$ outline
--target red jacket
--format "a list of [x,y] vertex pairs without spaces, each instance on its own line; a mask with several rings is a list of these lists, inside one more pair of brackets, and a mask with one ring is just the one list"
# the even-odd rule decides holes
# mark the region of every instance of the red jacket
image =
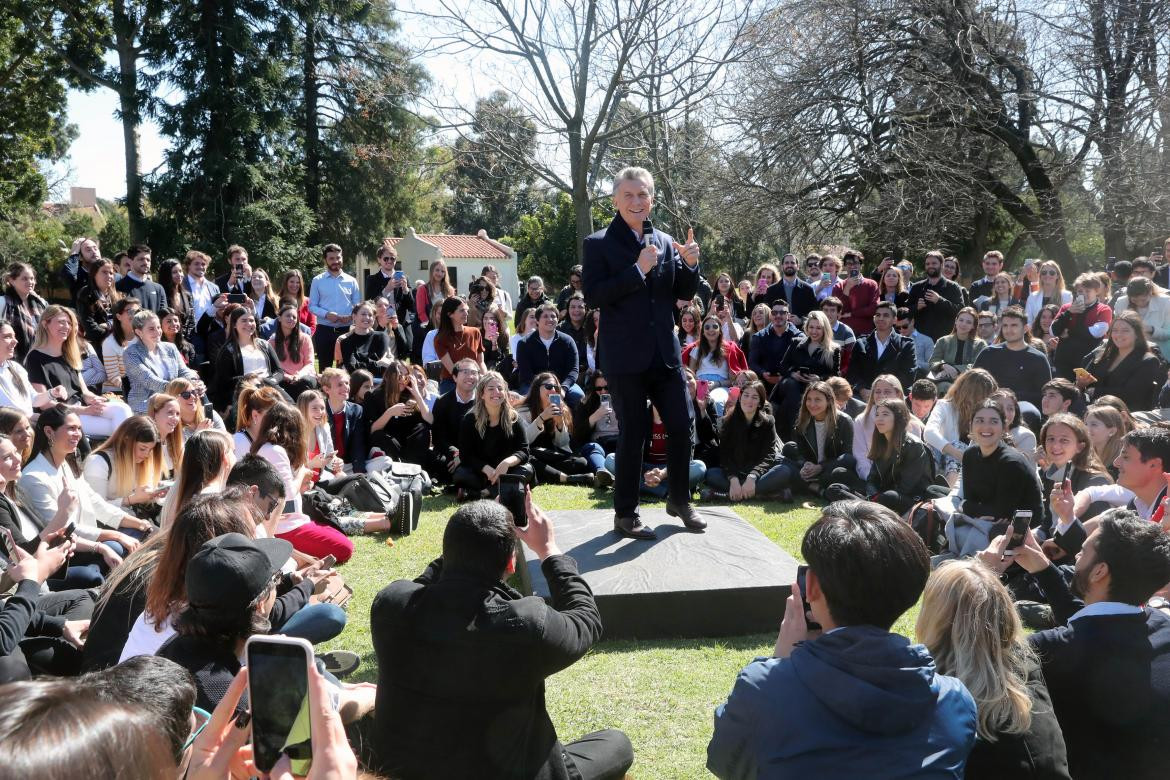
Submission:
[[876,282],[866,277],[860,277],[847,297],[843,292],[845,280],[839,281],[830,294],[842,301],[843,309],[840,319],[853,330],[858,339],[874,331],[873,316],[879,302],[879,288]]
[[[728,365],[729,379],[734,379],[739,372],[748,370],[749,368],[745,355],[737,344],[724,339],[723,344],[724,355]],[[692,343],[682,350],[681,357],[683,366],[689,366],[691,357],[698,341]]]

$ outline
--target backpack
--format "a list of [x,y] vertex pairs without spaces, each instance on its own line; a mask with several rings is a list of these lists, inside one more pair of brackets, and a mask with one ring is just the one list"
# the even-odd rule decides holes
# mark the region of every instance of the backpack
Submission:
[[934,499],[928,497],[910,508],[904,517],[913,529],[923,541],[931,555],[937,555],[949,549],[945,531],[945,521],[939,514],[934,505]]

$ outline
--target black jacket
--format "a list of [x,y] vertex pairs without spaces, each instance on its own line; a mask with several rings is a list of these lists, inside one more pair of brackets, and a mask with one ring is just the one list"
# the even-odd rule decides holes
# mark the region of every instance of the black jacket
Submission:
[[1115,778],[1130,780],[1152,780],[1166,778],[1170,728],[1170,618],[1158,610],[1146,609],[1136,614],[1084,616],[1060,627],[1030,635],[1030,642],[1040,656],[1052,703],[1067,745],[1070,774],[1078,780],[1103,780]]
[[368,425],[364,420],[364,411],[362,406],[356,403],[347,401],[343,410],[332,410],[326,398],[326,411],[332,436],[333,417],[334,411],[343,411],[345,428],[344,435],[344,462],[352,464],[354,473],[365,473],[369,449],[366,436]]
[[165,292],[161,285],[156,282],[148,280],[142,281],[137,280],[127,275],[119,279],[115,284],[115,288],[124,295],[138,300],[142,309],[147,309],[157,314],[167,303]]
[[1115,395],[1125,402],[1131,412],[1154,410],[1159,389],[1166,378],[1166,367],[1153,352],[1138,354],[1136,350],[1128,355],[1111,371],[1103,360],[1105,346],[1093,350],[1086,358],[1084,366],[1098,380],[1093,386],[1094,398],[1106,395]]
[[967,761],[964,780],[1069,780],[1066,745],[1053,709],[1050,695],[1039,667],[1033,667],[1028,674],[1027,686],[1032,705],[1032,720],[1028,731],[1022,734],[997,734],[995,743],[978,737]]
[[460,402],[456,395],[456,391],[452,390],[440,396],[436,399],[432,408],[433,423],[431,432],[433,449],[437,454],[447,458],[453,457],[458,447],[461,421],[474,405],[474,399],[465,403]]
[[359,369],[363,369],[375,376],[381,375],[383,369],[377,363],[386,355],[389,349],[389,344],[387,334],[381,331],[372,330],[364,336],[352,332],[339,338],[337,342],[341,356],[340,366],[351,373]]
[[768,287],[764,295],[764,301],[770,306],[777,301],[785,301],[789,306],[791,313],[803,320],[812,311],[818,309],[818,303],[814,289],[808,282],[797,278],[791,291],[791,295],[786,295],[783,279]]
[[794,340],[787,349],[779,367],[779,373],[782,378],[788,378],[791,373],[797,371],[816,375],[823,379],[838,375],[840,371],[841,359],[841,349],[835,345],[828,366],[824,360],[824,347],[818,346],[810,353],[807,346],[809,340],[807,336],[803,336]]
[[1043,498],[1037,471],[1028,459],[1016,449],[1001,442],[992,454],[985,457],[978,446],[967,447],[962,458],[962,512],[971,518],[988,516],[1000,520],[1010,520],[1016,510],[1030,510],[1032,514],[1032,527],[1039,527],[1044,523]]
[[875,378],[882,374],[892,374],[898,378],[904,389],[908,389],[914,380],[917,364],[913,340],[891,331],[890,339],[879,359],[876,332],[872,332],[864,337],[858,339],[853,348],[849,361],[847,372],[848,380],[855,390],[870,388]]
[[[216,409],[222,414],[232,405],[237,381],[244,375],[242,355],[237,345],[233,342],[226,344],[218,350],[215,362],[215,370],[208,389],[208,394]],[[267,362],[269,375],[277,375],[282,373],[276,353],[266,340],[256,339],[256,345],[263,352]]]
[[[954,320],[957,313],[964,305],[964,291],[957,283],[941,277],[935,285],[928,284],[928,278],[916,282],[910,286],[907,306],[915,315],[915,328],[935,341],[953,331]],[[923,309],[917,309],[918,300],[925,300],[925,293],[931,290],[937,292],[941,299],[935,303],[927,303]]]
[[469,413],[462,418],[459,431],[459,448],[461,465],[481,474],[484,465],[494,467],[507,458],[515,454],[519,459],[519,465],[526,463],[529,457],[529,451],[523,423],[517,418],[509,430],[505,430],[503,420],[500,425],[487,427],[485,434],[481,436],[475,424],[474,414]]
[[802,336],[801,332],[789,325],[784,332],[777,335],[773,327],[769,326],[750,337],[749,346],[747,353],[749,368],[753,371],[763,380],[765,373],[778,374],[780,366],[791,344]]
[[809,421],[803,429],[794,430],[794,441],[784,444],[784,457],[798,470],[807,462],[817,463],[823,466],[824,474],[837,467],[854,468],[856,462],[852,452],[854,429],[853,420],[838,411],[833,436],[826,436],[825,451],[822,456],[818,457],[814,422]]
[[[902,497],[916,501],[921,500],[928,486],[934,482],[935,474],[934,459],[924,443],[915,436],[907,434],[897,458],[882,458],[874,461],[866,484],[866,494],[872,496],[885,491],[893,490],[899,493]],[[875,432],[874,437],[882,435]]]
[[[156,655],[175,662],[191,673],[195,679],[196,691],[195,705],[210,712],[214,710],[226,694],[228,687],[242,666],[234,653],[217,643],[201,637],[177,635],[163,644]],[[242,698],[236,708],[237,713],[247,710],[247,700]]]
[[[403,780],[474,777],[525,780],[567,780],[580,775],[570,768],[545,705],[545,678],[575,663],[601,637],[602,623],[593,596],[572,558],[556,554],[541,564],[551,592],[551,605],[537,596],[525,597],[503,583],[468,572],[446,569],[436,560],[416,581],[396,581],[377,594],[371,609],[371,633],[379,671],[374,744],[379,760],[374,769]],[[458,749],[452,749],[453,735],[458,735]]]
[[697,289],[700,267],[690,268],[673,248],[671,236],[657,230],[648,238],[658,250],[659,264],[643,278],[636,261],[642,247],[619,214],[606,229],[586,237],[584,241],[583,285],[588,306],[601,309],[601,325],[599,335],[600,366],[605,373],[640,373],[650,368],[656,351],[667,368],[681,365],[679,344],[673,330],[676,301],[692,299]]
[[734,477],[743,482],[749,476],[759,478],[779,462],[782,454],[782,444],[776,431],[774,420],[771,416],[757,413],[750,422],[737,410],[724,419],[719,449],[720,464],[729,479]]
[[77,314],[80,319],[82,331],[84,336],[100,355],[103,341],[112,330],[114,319],[112,312],[112,305],[108,299],[103,299],[91,286],[87,285],[78,292],[77,299]]

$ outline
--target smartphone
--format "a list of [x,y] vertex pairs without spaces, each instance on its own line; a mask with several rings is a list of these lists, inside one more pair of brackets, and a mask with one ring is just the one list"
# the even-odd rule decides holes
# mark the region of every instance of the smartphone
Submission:
[[1085,305],[1086,301],[1084,294],[1079,294],[1075,296],[1074,301],[1075,304],[1081,306]]
[[525,528],[528,524],[526,509],[526,484],[523,475],[517,474],[504,474],[499,477],[499,502],[511,513],[514,525],[520,528]]
[[559,394],[550,394],[549,399],[549,405],[558,407],[562,406],[562,396]]
[[323,569],[331,569],[335,567],[338,562],[334,554],[329,554],[322,558],[319,566]]
[[758,293],[762,293],[766,292],[768,285],[767,279],[761,278],[757,282],[757,289]]
[[611,407],[611,398],[610,394],[606,393],[601,393],[599,395],[600,405],[607,407]]
[[707,380],[697,379],[696,394],[697,400],[704,401],[708,398],[709,392],[709,383]]
[[394,274],[394,279],[397,281],[401,281],[405,279],[405,274],[402,270],[397,270]]
[[807,626],[809,630],[821,630],[823,626],[811,619],[811,607],[807,599],[806,580],[806,574],[809,567],[806,565],[799,565],[797,572],[797,582],[801,598],[806,619]]
[[1031,523],[1032,513],[1030,510],[1017,510],[1013,516],[1011,527],[1011,537],[1008,544],[1007,549],[1011,550],[1022,545]]
[[274,635],[254,635],[248,639],[245,648],[250,707],[252,715],[252,739],[254,763],[261,772],[269,773],[283,752],[290,757],[293,775],[306,775],[312,760],[308,682],[309,665],[314,663],[312,646],[304,639]]
[[850,270],[849,275],[852,278],[856,278],[860,276],[860,270],[855,268]]
[[6,528],[0,528],[0,534],[3,538],[3,542],[5,550],[5,555],[8,560],[15,564],[18,559],[15,550],[16,544],[10,530]]
[[736,386],[729,389],[728,396],[728,404],[733,404],[737,403],[741,393],[741,388]]
[[76,528],[76,523],[71,520],[64,526],[62,534],[53,541],[50,546],[55,547],[61,546],[73,538]]
[[237,276],[243,276],[244,272],[244,264],[235,264],[234,271]]
[[498,328],[498,324],[494,317],[485,320],[484,325],[485,334],[488,339],[493,341],[497,338],[499,333]]
[[204,418],[208,420],[214,420],[214,407],[211,401],[205,396],[203,406]]
[[229,293],[227,297],[228,303],[237,304],[244,304],[248,299],[247,295],[242,293]]

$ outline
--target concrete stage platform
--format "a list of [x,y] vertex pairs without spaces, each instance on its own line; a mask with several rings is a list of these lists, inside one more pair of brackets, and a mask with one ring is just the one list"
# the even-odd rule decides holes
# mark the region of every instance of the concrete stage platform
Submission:
[[[727,507],[704,507],[699,510],[709,526],[704,534],[689,533],[678,519],[667,516],[661,505],[641,508],[642,521],[655,529],[659,538],[652,542],[622,538],[613,531],[612,510],[552,511],[557,541],[563,551],[574,558],[594,594],[602,616],[605,639],[725,636],[777,631],[784,612],[784,603],[795,577],[798,562]],[[538,561],[526,547],[527,566],[521,568],[521,579],[528,591],[548,599],[550,594]]]

